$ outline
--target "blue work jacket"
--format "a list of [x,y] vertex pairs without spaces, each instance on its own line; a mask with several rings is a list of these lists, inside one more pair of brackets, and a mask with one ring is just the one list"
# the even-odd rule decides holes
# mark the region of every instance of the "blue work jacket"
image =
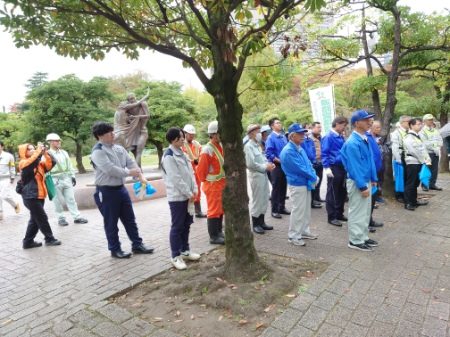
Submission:
[[265,155],[268,161],[269,162],[273,162],[275,157],[276,158],[280,159],[280,154],[282,150],[287,143],[287,139],[283,133],[280,133],[280,135],[278,135],[274,132],[272,132],[266,140],[265,143]]
[[362,191],[367,190],[367,184],[369,181],[374,182],[378,182],[372,150],[368,142],[365,141],[357,132],[353,132],[352,134],[343,146],[341,151],[342,157],[342,162],[347,172],[348,178],[355,181],[357,187]]
[[379,147],[375,138],[370,132],[367,132],[365,133],[368,139],[374,157],[374,161],[377,173],[378,172],[381,170],[382,166],[382,156]]
[[324,168],[328,168],[332,165],[342,165],[341,152],[340,152],[345,141],[344,136],[338,134],[330,130],[321,140],[321,151],[322,163]]
[[301,143],[301,147],[305,150],[307,156],[311,163],[313,163],[317,162],[316,155],[316,150],[314,145],[314,141],[310,138],[311,137],[305,136],[304,141]]
[[300,147],[299,147],[291,141],[282,149],[280,156],[281,166],[286,176],[288,184],[294,186],[308,186],[308,181],[315,184],[317,180],[317,177],[312,165],[307,156],[305,151]]

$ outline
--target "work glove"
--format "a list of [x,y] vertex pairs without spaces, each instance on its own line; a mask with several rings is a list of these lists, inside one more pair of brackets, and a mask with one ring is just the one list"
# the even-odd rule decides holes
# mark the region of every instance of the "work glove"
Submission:
[[334,176],[331,170],[331,168],[326,168],[325,167],[324,172],[328,178],[334,178]]
[[71,179],[72,179],[72,185],[75,186],[76,184],[76,180],[73,176]]
[[433,149],[435,154],[435,155],[439,157],[440,155],[440,147],[437,147]]

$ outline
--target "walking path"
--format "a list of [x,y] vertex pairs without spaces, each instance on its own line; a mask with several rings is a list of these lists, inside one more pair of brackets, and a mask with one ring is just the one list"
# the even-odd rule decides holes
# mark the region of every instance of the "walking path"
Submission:
[[[292,246],[287,242],[288,216],[279,221],[267,216],[268,223],[275,226],[275,230],[255,237],[255,245],[259,251],[323,261],[331,263],[331,267],[303,293],[294,300],[286,311],[261,334],[266,337],[349,336],[449,336],[450,292],[450,224],[450,176],[441,176],[439,183],[445,191],[434,193],[429,206],[421,207],[414,212],[404,210],[400,204],[392,201],[375,211],[375,219],[386,224],[371,237],[381,243],[372,254],[348,249],[346,226],[339,229],[328,224],[325,210],[312,210],[312,229],[320,235],[317,241],[308,241],[305,247]],[[157,337],[174,337],[179,335],[158,329],[114,304],[109,304],[105,299],[138,283],[170,267],[169,261],[170,253],[168,236],[170,227],[170,213],[166,198],[135,203],[134,208],[144,243],[157,249],[151,256],[138,255],[126,260],[112,259],[107,249],[101,216],[97,209],[82,210],[82,216],[90,220],[88,224],[73,224],[73,219],[68,214],[69,227],[58,227],[52,204],[47,200],[46,207],[55,236],[63,242],[61,246],[23,250],[21,244],[29,213],[24,207],[18,216],[9,205],[5,205],[4,220],[0,222],[0,336],[81,337],[87,336],[122,337],[146,336]],[[205,219],[196,219],[191,231],[191,246],[202,253],[215,247],[209,245]],[[92,175],[78,175],[77,189],[93,180]],[[121,229],[120,235],[124,250],[130,250],[128,238]]]

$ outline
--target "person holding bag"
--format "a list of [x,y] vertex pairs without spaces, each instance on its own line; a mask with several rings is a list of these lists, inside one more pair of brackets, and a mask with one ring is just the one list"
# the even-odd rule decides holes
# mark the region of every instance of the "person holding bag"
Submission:
[[46,172],[50,171],[55,164],[55,162],[47,152],[43,143],[39,142],[36,150],[34,145],[30,143],[19,145],[19,154],[20,158],[19,169],[22,175],[23,185],[22,194],[23,202],[26,208],[30,210],[30,216],[23,244],[24,249],[34,248],[42,246],[42,243],[34,241],[39,229],[44,235],[46,245],[52,246],[56,246],[62,243],[54,237],[52,230],[48,221],[48,217],[44,209],[44,203],[48,192],[45,182],[45,176]]

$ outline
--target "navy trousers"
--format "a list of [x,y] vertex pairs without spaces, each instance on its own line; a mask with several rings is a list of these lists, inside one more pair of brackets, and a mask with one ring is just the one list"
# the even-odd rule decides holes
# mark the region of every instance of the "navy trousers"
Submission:
[[331,165],[330,167],[332,172],[334,176],[333,178],[327,178],[326,208],[328,215],[328,220],[333,220],[338,218],[342,216],[344,211],[344,207],[345,201],[347,197],[346,180],[346,172],[343,165]]
[[179,256],[183,252],[190,251],[189,243],[189,239],[190,227],[193,222],[193,215],[188,214],[188,200],[185,201],[177,201],[169,202],[169,208],[170,206],[172,224],[170,232],[170,242],[172,254],[172,258]]
[[142,239],[139,235],[134,212],[132,205],[131,199],[126,188],[122,186],[118,188],[97,187],[94,197],[95,202],[103,217],[105,234],[108,242],[108,249],[111,251],[117,251],[121,250],[121,244],[119,240],[119,235],[118,220],[120,219],[130,240],[132,243],[132,249],[138,246],[142,243]]
[[271,173],[272,182],[271,203],[272,213],[277,213],[285,208],[285,202],[287,190],[287,183],[286,176],[281,167],[281,164],[275,163],[276,167]]

